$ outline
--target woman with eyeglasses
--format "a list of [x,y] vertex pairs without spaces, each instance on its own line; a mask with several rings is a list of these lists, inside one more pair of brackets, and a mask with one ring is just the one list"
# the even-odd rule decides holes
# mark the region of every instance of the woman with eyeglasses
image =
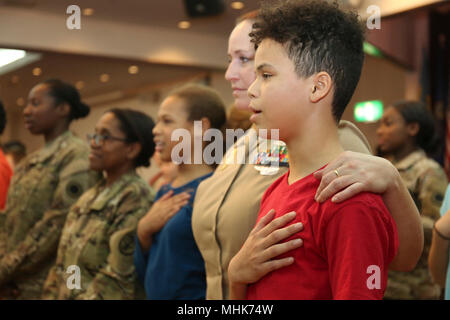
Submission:
[[137,282],[133,259],[137,222],[151,207],[154,195],[147,183],[137,175],[136,168],[143,166],[148,167],[155,148],[152,131],[154,124],[153,120],[144,113],[129,109],[112,109],[104,114],[97,123],[94,134],[88,135],[91,151],[89,156],[90,168],[103,174],[103,178],[92,188],[85,192],[70,210],[62,234],[57,253],[56,265],[51,269],[44,286],[43,299],[133,299],[144,298],[143,289]]
[[0,212],[0,299],[37,299],[41,296],[43,284],[56,255],[56,250],[67,214],[72,204],[90,187],[97,181],[99,175],[89,170],[88,154],[89,150],[84,142],[68,129],[73,120],[86,117],[90,110],[88,106],[81,102],[79,93],[73,86],[60,80],[52,79],[38,84],[30,91],[27,104],[23,111],[25,126],[34,135],[44,136],[45,146],[31,154],[16,167],[9,190],[5,211]]

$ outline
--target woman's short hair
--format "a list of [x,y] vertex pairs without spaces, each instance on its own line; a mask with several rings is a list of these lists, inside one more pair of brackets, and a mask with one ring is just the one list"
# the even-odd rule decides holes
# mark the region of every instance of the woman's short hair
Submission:
[[188,120],[191,121],[201,120],[203,118],[207,118],[210,122],[211,128],[222,130],[226,122],[226,115],[224,103],[217,91],[204,85],[196,84],[188,84],[176,89],[169,94],[169,96],[175,96],[184,100],[186,106],[186,110],[188,114]]

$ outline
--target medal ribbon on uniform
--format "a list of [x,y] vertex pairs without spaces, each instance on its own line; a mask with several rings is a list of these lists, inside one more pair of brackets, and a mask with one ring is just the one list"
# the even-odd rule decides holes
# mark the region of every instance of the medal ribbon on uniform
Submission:
[[289,165],[287,149],[285,145],[278,144],[271,148],[268,148],[264,151],[259,151],[255,156],[254,160],[255,165],[260,165],[267,166],[277,162],[279,163],[279,166],[287,166]]

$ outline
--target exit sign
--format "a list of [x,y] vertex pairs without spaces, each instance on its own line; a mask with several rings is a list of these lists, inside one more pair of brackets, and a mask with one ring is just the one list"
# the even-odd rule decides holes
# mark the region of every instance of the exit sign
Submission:
[[382,117],[383,111],[383,105],[382,101],[378,100],[374,100],[372,101],[368,101],[356,103],[354,110],[354,117],[357,122],[374,122],[378,120]]

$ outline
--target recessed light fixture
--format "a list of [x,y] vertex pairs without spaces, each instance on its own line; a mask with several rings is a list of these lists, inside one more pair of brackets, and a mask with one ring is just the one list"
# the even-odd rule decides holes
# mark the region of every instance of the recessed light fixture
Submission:
[[41,58],[41,54],[23,51],[24,50],[6,49],[0,48],[0,76],[5,75],[11,73],[20,68],[30,64],[37,61]]
[[75,87],[79,90],[83,89],[85,84],[84,83],[83,81],[78,81],[75,83]]
[[0,67],[7,65],[11,63],[20,59],[24,58],[26,54],[26,52],[22,50],[6,49],[0,49]]
[[11,77],[11,82],[12,84],[16,84],[18,83],[20,79],[19,76],[15,75]]
[[232,1],[230,5],[232,9],[239,10],[243,9],[245,5],[244,4],[243,2],[239,1]]
[[90,16],[94,14],[94,9],[90,8],[87,8],[83,9],[83,15],[86,16]]
[[190,28],[191,24],[189,21],[180,21],[178,24],[178,28],[182,29],[186,29]]
[[35,76],[40,76],[42,73],[42,69],[38,67],[37,67],[32,70],[32,74]]
[[134,65],[132,65],[128,68],[128,72],[131,74],[136,74],[140,71],[139,70],[138,66]]
[[19,107],[23,107],[25,104],[25,99],[21,97],[20,97],[16,100],[16,103]]
[[102,74],[100,77],[100,81],[104,83],[108,82],[110,80],[110,76],[107,74]]

